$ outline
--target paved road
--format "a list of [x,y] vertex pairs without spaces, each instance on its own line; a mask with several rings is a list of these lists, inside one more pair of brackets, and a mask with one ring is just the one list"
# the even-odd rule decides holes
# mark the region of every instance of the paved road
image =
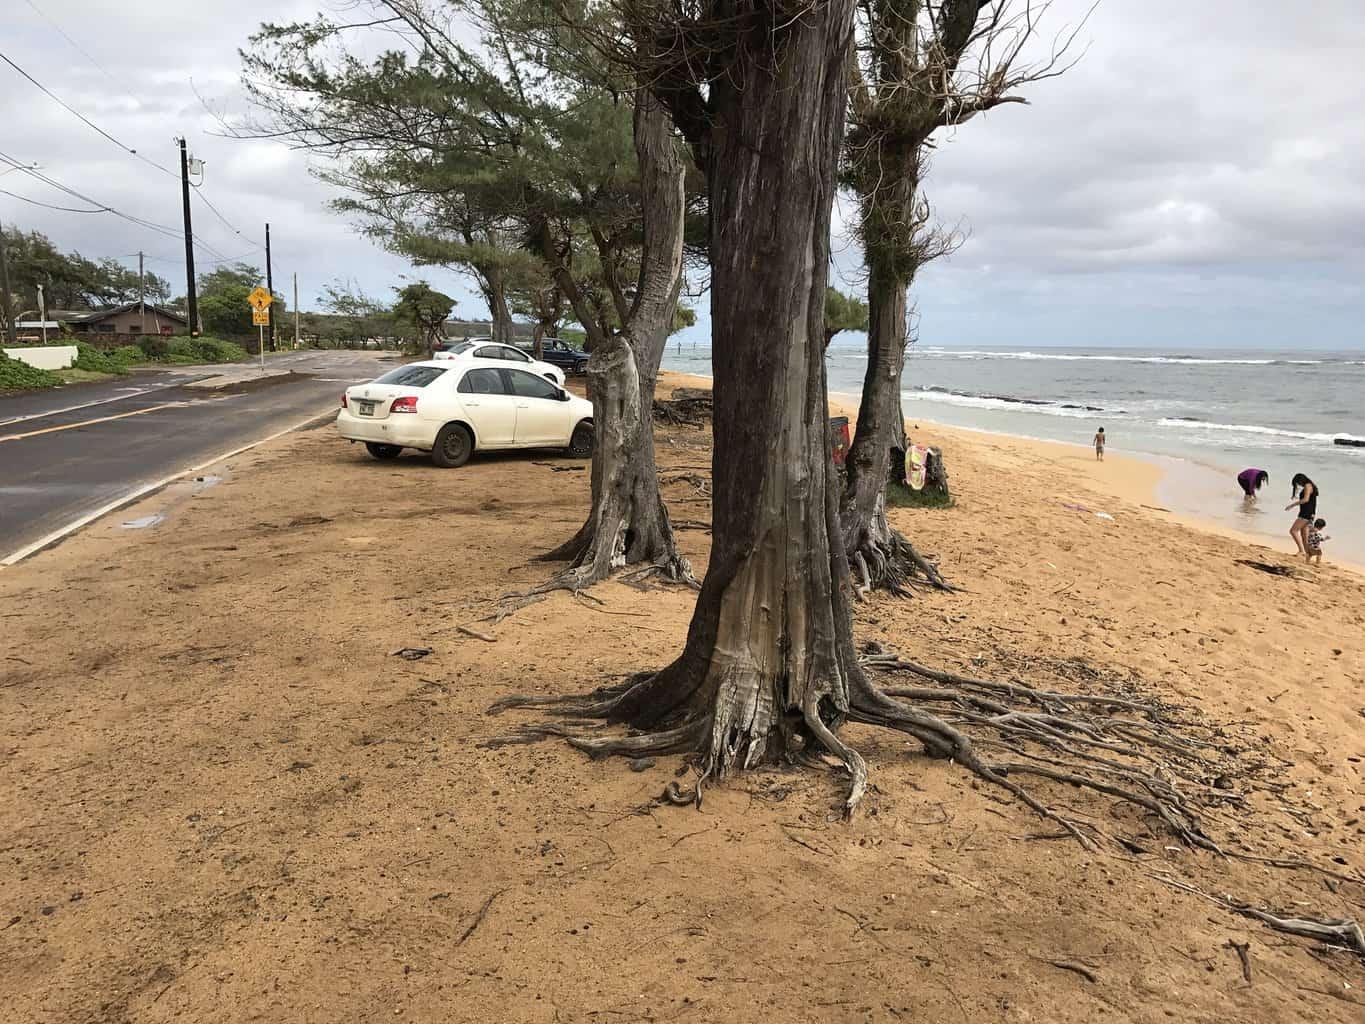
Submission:
[[245,393],[225,394],[184,386],[211,377],[218,370],[212,367],[138,373],[116,380],[0,399],[0,560],[38,539],[139,488],[334,408],[339,394],[348,384],[373,378],[385,368],[376,352],[296,352],[269,360],[270,369],[289,369],[302,376]]

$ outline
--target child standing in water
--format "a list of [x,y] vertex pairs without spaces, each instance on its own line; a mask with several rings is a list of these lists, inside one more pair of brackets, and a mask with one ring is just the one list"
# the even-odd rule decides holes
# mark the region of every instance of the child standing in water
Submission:
[[1331,538],[1321,532],[1327,525],[1326,520],[1322,518],[1317,518],[1307,532],[1305,540],[1306,550],[1306,561],[1311,564],[1316,557],[1317,564],[1321,566],[1322,543]]
[[1093,440],[1097,461],[1103,461],[1106,438],[1104,428],[1100,426]]

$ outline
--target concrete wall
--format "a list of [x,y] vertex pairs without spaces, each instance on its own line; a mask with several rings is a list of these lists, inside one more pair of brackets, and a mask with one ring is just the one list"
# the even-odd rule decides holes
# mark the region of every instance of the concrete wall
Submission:
[[77,346],[43,346],[41,347],[7,348],[3,349],[6,355],[40,369],[53,370],[69,368],[73,365],[78,356]]

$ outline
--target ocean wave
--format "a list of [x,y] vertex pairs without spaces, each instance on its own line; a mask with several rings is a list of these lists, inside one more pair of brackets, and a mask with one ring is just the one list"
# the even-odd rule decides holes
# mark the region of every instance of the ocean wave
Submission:
[[[1149,356],[1056,353],[1045,353],[1026,351],[965,350],[928,347],[915,350],[918,354],[939,358],[1037,360],[1048,361],[1090,361],[1159,364],[1204,365],[1318,365],[1335,362],[1331,360],[1292,360],[1233,358],[1218,358],[1179,354],[1171,355]],[[1344,365],[1361,365],[1352,361]]]
[[903,397],[976,408],[1011,409],[1017,411],[1031,411],[1049,415],[1079,418],[1111,417],[1124,415],[1124,411],[1064,402],[999,395],[959,392],[935,386],[922,386],[902,392]]
[[1340,432],[1334,433],[1327,433],[1296,431],[1249,424],[1228,424],[1203,421],[1187,417],[1175,417],[1158,420],[1159,425],[1176,427],[1252,434],[1331,443],[1337,438],[1348,440],[1363,440],[1350,434]]

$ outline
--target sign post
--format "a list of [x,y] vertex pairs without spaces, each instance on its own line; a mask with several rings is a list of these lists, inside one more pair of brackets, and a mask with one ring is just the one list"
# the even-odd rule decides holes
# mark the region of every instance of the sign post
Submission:
[[259,347],[261,368],[264,372],[265,364],[264,329],[270,322],[269,308],[273,300],[273,295],[263,287],[257,286],[248,296],[248,301],[252,308],[253,324],[259,327]]

